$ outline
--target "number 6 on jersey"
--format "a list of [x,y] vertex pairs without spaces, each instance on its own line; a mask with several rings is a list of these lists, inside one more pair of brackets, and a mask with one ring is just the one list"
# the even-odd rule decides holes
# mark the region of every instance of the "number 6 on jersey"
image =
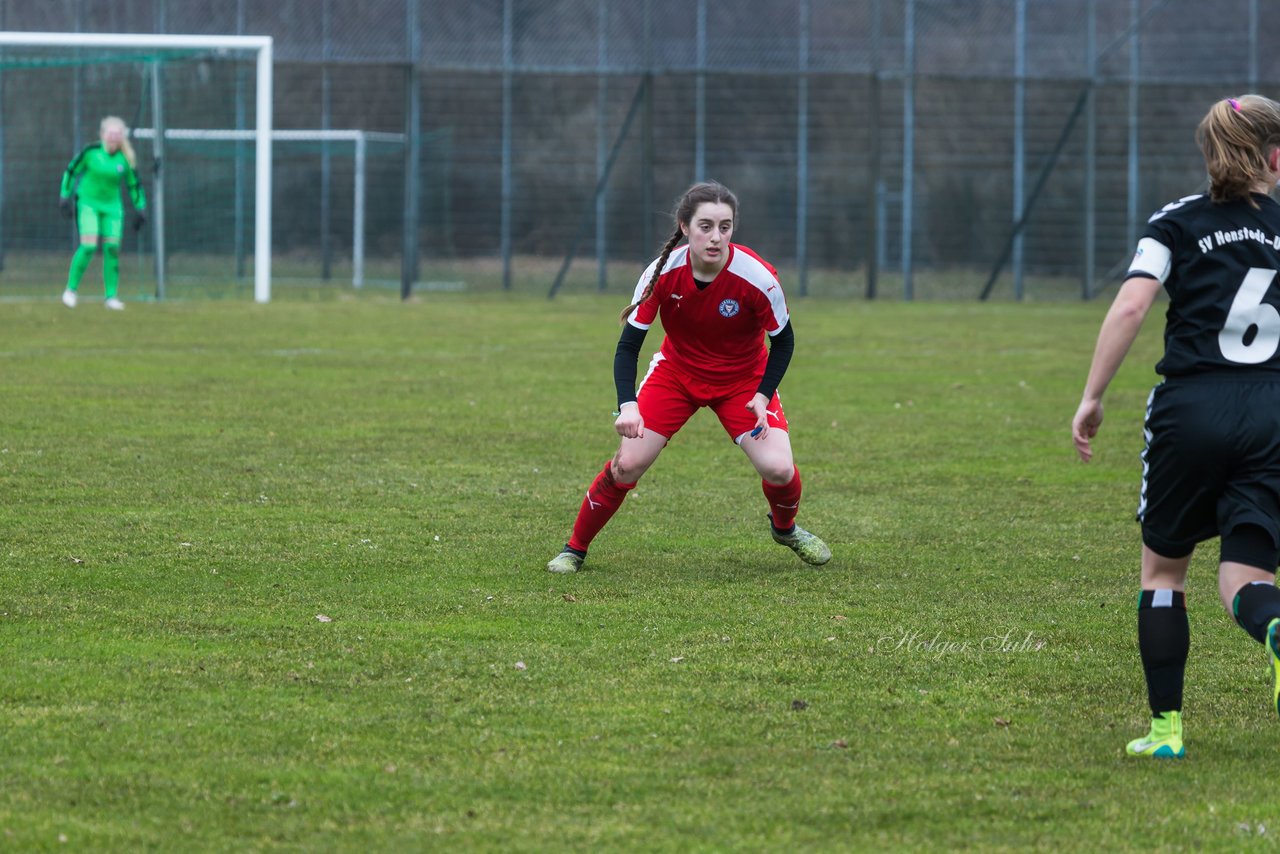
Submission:
[[[1280,314],[1275,307],[1262,301],[1278,271],[1272,269],[1250,268],[1233,300],[1224,326],[1218,337],[1220,348],[1224,357],[1233,362],[1244,364],[1258,364],[1269,360],[1280,346]],[[1250,328],[1256,328],[1256,332],[1250,340]]]

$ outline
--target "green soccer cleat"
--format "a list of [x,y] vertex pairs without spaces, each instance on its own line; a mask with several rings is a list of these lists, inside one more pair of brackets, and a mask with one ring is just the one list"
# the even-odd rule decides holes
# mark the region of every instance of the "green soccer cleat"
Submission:
[[573,573],[580,570],[585,560],[585,556],[567,548],[546,564],[547,571],[554,573]]
[[1280,715],[1280,618],[1275,618],[1268,625],[1266,635],[1266,646],[1269,652],[1275,679],[1273,694],[1273,706]]
[[1144,737],[1131,741],[1126,748],[1127,754],[1133,756],[1145,756],[1168,759],[1182,759],[1185,753],[1182,738],[1182,725],[1180,711],[1167,711],[1153,717],[1150,732]]
[[769,513],[771,533],[774,541],[791,549],[801,560],[810,565],[819,566],[823,565],[829,561],[832,555],[830,549],[821,538],[795,524],[791,532],[784,534],[780,533],[772,524],[772,515]]

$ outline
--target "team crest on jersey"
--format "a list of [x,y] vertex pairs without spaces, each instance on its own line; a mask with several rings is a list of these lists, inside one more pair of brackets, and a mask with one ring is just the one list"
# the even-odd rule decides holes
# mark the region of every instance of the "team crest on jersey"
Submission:
[[726,318],[732,317],[739,313],[740,307],[739,303],[733,299],[725,299],[718,306],[719,313]]

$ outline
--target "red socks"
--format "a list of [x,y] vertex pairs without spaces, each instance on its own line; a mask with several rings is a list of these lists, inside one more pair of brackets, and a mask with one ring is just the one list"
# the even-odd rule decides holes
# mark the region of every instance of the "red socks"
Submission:
[[[594,537],[601,531],[622,504],[628,491],[635,487],[636,483],[619,483],[613,477],[610,461],[604,467],[591,484],[578,513],[568,545],[572,549],[585,553]],[[774,527],[784,531],[790,529],[795,523],[802,490],[800,474],[797,467],[790,482],[780,486],[762,480],[763,492],[769,504]]]
[[568,547],[585,553],[591,541],[608,522],[621,505],[628,491],[635,487],[635,483],[623,484],[615,481],[612,474],[610,460],[604,467],[591,484],[574,523],[572,535],[568,543]]
[[762,480],[762,486],[764,494],[770,506],[773,526],[783,532],[794,526],[801,495],[801,480],[799,470],[795,467],[793,478],[787,484],[780,486]]

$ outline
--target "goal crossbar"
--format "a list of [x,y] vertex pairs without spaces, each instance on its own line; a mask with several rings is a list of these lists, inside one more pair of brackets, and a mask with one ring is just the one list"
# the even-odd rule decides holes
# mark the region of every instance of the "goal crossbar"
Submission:
[[[357,288],[364,285],[364,268],[367,147],[369,143],[404,144],[405,134],[399,133],[366,131],[355,129],[276,129],[269,134],[274,142],[335,142],[352,143],[354,147],[352,254],[352,285]],[[165,140],[205,141],[248,141],[255,138],[256,130],[173,128],[165,128],[164,135]],[[141,139],[155,139],[155,128],[139,128],[132,131],[133,137]]]
[[271,293],[271,201],[273,50],[273,39],[269,36],[198,35],[170,34],[34,32],[0,31],[0,47],[73,47],[123,49],[130,48],[253,52],[256,58],[256,127],[250,134],[255,143],[255,210],[254,299],[260,303],[269,302]]

